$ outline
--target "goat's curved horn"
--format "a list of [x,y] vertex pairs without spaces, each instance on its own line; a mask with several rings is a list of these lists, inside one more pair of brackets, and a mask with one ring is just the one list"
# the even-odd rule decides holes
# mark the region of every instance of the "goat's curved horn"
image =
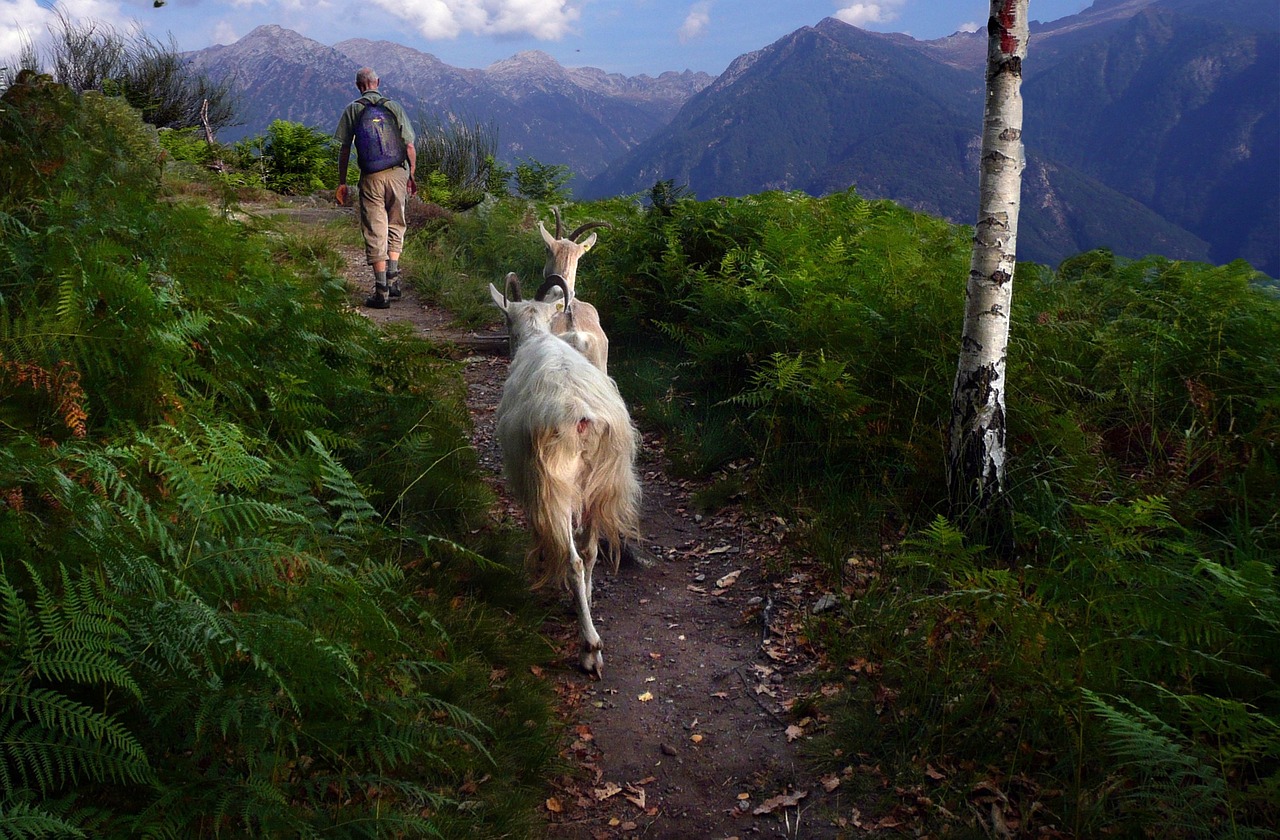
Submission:
[[517,274],[513,272],[509,272],[506,276],[505,280],[504,295],[510,301],[518,302],[522,300],[522,294],[520,282]]
[[577,242],[578,237],[590,230],[597,228],[611,229],[611,224],[606,222],[599,221],[595,222],[588,222],[581,225],[566,237],[571,241]]
[[556,223],[555,230],[555,238],[558,239],[562,238],[563,229],[562,225],[562,221],[559,208],[558,206],[553,206],[552,209]]
[[566,310],[571,302],[571,295],[565,278],[557,274],[553,274],[547,276],[535,295],[535,300],[540,301],[544,301],[552,288],[557,287],[561,288],[566,304]]

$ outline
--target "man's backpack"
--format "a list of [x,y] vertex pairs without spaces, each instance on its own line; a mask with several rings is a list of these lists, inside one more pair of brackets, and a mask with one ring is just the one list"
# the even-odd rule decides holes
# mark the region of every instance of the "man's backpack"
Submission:
[[355,125],[354,138],[359,168],[362,174],[368,174],[399,166],[407,159],[407,150],[396,117],[385,105],[386,99],[377,104],[361,97],[358,101],[364,105]]

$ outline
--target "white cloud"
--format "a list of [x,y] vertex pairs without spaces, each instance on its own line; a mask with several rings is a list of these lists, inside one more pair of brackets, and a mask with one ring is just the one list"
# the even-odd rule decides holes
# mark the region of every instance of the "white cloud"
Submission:
[[240,36],[235,27],[228,20],[222,20],[217,23],[213,30],[213,34],[212,43],[217,44],[229,45],[234,43],[239,40]]
[[[33,0],[0,0],[0,62],[16,56],[25,43],[33,43],[38,47],[49,38],[49,26],[56,21],[55,12]],[[64,14],[73,21],[91,20],[125,29],[131,24],[129,16],[121,12],[118,3],[97,0],[64,0],[58,4]]]
[[981,24],[972,21],[963,23],[959,26],[957,31],[968,33],[978,32],[981,28]]
[[291,12],[299,12],[313,13],[319,11],[328,11],[333,8],[333,4],[327,0],[280,0],[279,5],[284,11]]
[[557,40],[567,34],[580,15],[579,9],[569,0],[372,0],[373,4],[415,27],[425,37],[431,39],[454,38],[462,34],[499,35],[527,35],[543,40]]
[[710,11],[713,4],[710,0],[701,0],[693,4],[687,16],[678,31],[678,38],[681,43],[686,43],[704,33],[711,21]]
[[882,0],[882,2],[856,3],[840,9],[833,16],[846,23],[857,26],[879,23],[887,23],[897,19],[899,12],[899,8],[906,0]]

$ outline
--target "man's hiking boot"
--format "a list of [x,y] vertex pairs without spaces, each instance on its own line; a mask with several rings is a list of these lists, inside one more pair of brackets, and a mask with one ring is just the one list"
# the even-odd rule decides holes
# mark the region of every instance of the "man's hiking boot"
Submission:
[[387,296],[392,300],[402,298],[402,292],[400,278],[400,272],[396,270],[395,274],[388,272],[388,280],[390,284],[390,288]]
[[365,299],[365,307],[373,309],[386,309],[390,308],[389,291],[387,285],[376,285],[374,294]]

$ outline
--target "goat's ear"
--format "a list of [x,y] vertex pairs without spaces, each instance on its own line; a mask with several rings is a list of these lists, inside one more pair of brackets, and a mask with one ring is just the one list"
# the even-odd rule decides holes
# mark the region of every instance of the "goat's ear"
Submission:
[[546,229],[543,223],[539,221],[538,225],[543,241],[549,249],[554,248],[556,240]]
[[506,297],[490,282],[489,287],[491,296],[495,304],[506,313],[508,307],[508,302]]
[[584,252],[591,249],[597,240],[597,235],[593,232],[588,238],[581,243]]

